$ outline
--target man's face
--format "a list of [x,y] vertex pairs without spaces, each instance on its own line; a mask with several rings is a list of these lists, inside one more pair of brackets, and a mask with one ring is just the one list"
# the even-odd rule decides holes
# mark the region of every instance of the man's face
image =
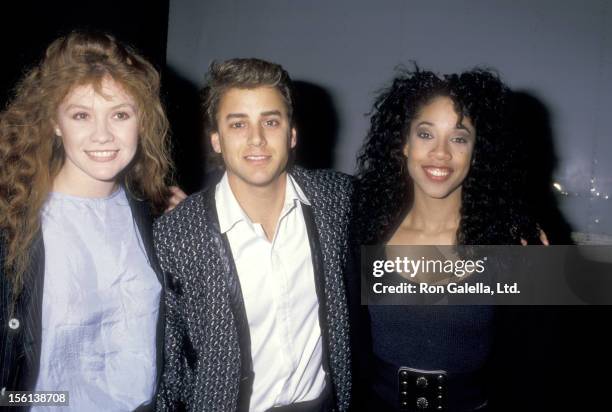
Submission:
[[296,130],[291,127],[285,102],[279,91],[274,87],[263,86],[251,89],[231,88],[222,95],[216,116],[217,124],[217,131],[211,134],[211,142],[214,150],[222,155],[230,183],[258,187],[265,187],[275,184],[286,169],[290,151],[296,145]]

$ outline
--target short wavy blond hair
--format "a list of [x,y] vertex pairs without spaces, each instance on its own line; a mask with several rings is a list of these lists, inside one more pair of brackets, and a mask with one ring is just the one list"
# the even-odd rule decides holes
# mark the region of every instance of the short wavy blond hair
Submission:
[[139,121],[138,149],[135,158],[123,174],[125,188],[136,198],[148,200],[157,214],[164,210],[169,194],[168,181],[172,166],[169,154],[169,126],[160,98],[160,75],[150,63],[128,46],[121,44],[112,35],[96,33],[75,32],[54,41],[47,49],[41,63],[29,71],[16,86],[13,99],[0,116],[0,227],[4,250],[4,268],[12,283],[16,295],[21,289],[23,275],[28,266],[29,250],[40,229],[40,211],[51,189],[53,181],[65,161],[61,140],[53,133],[59,105],[76,86],[92,85],[99,94],[103,80],[110,78],[118,84],[136,101]]

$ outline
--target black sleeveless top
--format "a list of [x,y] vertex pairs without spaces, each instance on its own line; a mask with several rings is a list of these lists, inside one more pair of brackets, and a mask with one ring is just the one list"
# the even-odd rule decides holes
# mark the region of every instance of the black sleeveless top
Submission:
[[[399,298],[400,305],[369,305],[367,311],[370,335],[371,355],[368,376],[370,409],[380,411],[395,411],[400,409],[398,370],[402,367],[431,371],[444,370],[447,374],[445,411],[484,411],[487,403],[487,365],[492,349],[494,330],[494,307],[489,305],[459,305],[466,300],[463,296],[447,296],[447,302],[454,302],[454,305],[441,304],[439,299],[419,305],[409,303],[424,302],[422,297]],[[387,279],[392,285],[407,280],[392,272]],[[415,405],[408,405],[409,410],[418,410]]]
[[448,373],[447,411],[469,411],[474,410],[487,402],[486,375],[487,362],[492,348],[493,322],[494,315],[492,306],[384,306],[369,306],[372,353],[370,380],[371,397],[376,410],[384,410],[383,402],[389,410],[399,410],[398,369],[402,366],[425,370],[444,370]]

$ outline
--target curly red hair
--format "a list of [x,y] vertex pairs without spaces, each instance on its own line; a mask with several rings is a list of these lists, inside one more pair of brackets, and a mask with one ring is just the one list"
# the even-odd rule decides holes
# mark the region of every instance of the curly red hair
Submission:
[[136,197],[150,201],[155,212],[162,212],[169,196],[167,182],[172,166],[169,155],[168,121],[159,97],[160,76],[151,64],[129,47],[119,43],[112,35],[92,33],[74,32],[54,41],[47,49],[41,63],[29,71],[16,87],[13,99],[0,116],[0,223],[5,251],[4,268],[12,283],[16,295],[22,287],[22,278],[28,264],[29,248],[40,229],[40,211],[51,189],[53,180],[64,163],[64,151],[59,138],[53,134],[58,106],[73,88],[82,85],[91,85],[100,93],[102,80],[110,77],[137,101],[139,124],[139,145],[136,156],[124,174],[126,190]]

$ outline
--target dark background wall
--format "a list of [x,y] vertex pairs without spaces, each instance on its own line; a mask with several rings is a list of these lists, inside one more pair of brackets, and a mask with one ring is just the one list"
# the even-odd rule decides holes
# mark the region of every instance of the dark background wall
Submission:
[[[346,0],[333,1],[313,0],[307,2],[264,0],[253,2],[245,0],[170,0],[167,61],[169,68],[187,89],[201,86],[205,70],[212,60],[236,57],[259,57],[283,64],[297,82],[306,105],[298,152],[315,153],[306,159],[313,165],[333,167],[349,173],[354,171],[356,152],[367,130],[367,118],[375,93],[392,78],[394,66],[415,60],[424,68],[442,72],[454,72],[482,65],[496,68],[513,89],[521,92],[523,115],[521,121],[535,181],[532,190],[540,200],[542,220],[556,213],[556,201],[577,232],[588,233],[581,241],[612,242],[612,154],[612,130],[608,125],[612,100],[612,3],[605,0],[542,0],[538,1],[512,0],[427,1],[389,0],[376,1]],[[560,190],[551,191],[552,180],[560,184]]]
[[101,2],[83,2],[63,1],[45,2],[26,0],[1,5],[0,9],[4,21],[0,26],[0,43],[2,47],[2,76],[0,76],[0,103],[5,104],[16,82],[28,68],[38,63],[49,43],[59,36],[76,29],[90,29],[111,32],[120,39],[133,45],[160,69],[165,68],[168,13],[168,0],[141,1],[128,1],[108,0]]

